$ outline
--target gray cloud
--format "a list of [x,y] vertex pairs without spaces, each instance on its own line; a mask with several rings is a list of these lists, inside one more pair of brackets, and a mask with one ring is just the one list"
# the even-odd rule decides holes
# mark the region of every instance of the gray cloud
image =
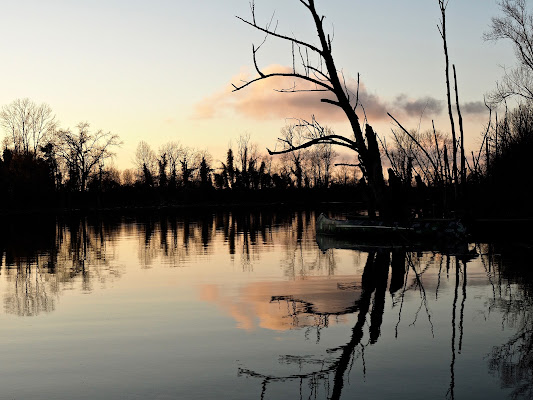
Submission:
[[476,101],[478,102],[467,102],[461,105],[461,111],[465,113],[466,114],[482,114],[488,112],[488,110],[484,103],[480,101]]
[[440,115],[444,108],[444,102],[440,100],[427,96],[421,98],[415,99],[410,99],[404,94],[396,97],[394,104],[394,108],[399,111],[404,113],[410,117],[419,117],[424,114],[425,115]]

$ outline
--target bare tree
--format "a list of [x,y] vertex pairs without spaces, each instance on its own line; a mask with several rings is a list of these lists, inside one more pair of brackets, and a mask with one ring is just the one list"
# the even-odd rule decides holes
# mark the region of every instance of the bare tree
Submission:
[[0,112],[0,123],[8,135],[10,144],[12,145],[15,152],[22,152],[28,155],[31,151],[35,155],[43,144],[53,135],[57,128],[57,122],[50,106],[44,103],[39,105],[27,98],[14,100],[12,103],[3,107]]
[[[260,68],[257,61],[257,54],[264,42],[257,46],[252,47],[253,62],[259,77],[234,85],[234,91],[242,90],[256,82],[275,77],[291,77],[300,83],[304,82],[312,84],[314,88],[299,89],[296,83],[293,87],[279,90],[283,92],[294,93],[305,91],[324,92],[323,102],[341,108],[350,123],[354,139],[335,134],[319,136],[299,146],[279,151],[268,151],[272,154],[279,154],[319,144],[332,144],[346,147],[358,153],[361,169],[372,191],[372,198],[369,205],[369,214],[374,215],[374,205],[382,209],[384,198],[384,181],[379,149],[375,133],[370,125],[366,125],[364,135],[356,110],[359,104],[357,95],[349,91],[342,75],[338,71],[332,55],[332,37],[325,32],[323,25],[325,17],[318,14],[314,0],[300,0],[301,4],[307,9],[313,20],[320,45],[318,45],[286,35],[277,33],[277,25],[272,27],[272,20],[263,27],[256,21],[255,2],[251,2],[251,21],[238,17],[243,22],[266,34],[265,41],[269,36],[291,43],[292,49],[293,69],[289,72],[282,70],[265,73]],[[296,68],[296,60],[297,54],[300,60],[301,68]]]
[[447,43],[446,28],[446,10],[449,0],[438,0],[439,6],[441,13],[441,22],[438,28],[442,38],[445,58],[445,74],[447,93],[447,98],[448,112],[450,121],[452,138],[452,172],[454,184],[455,184],[457,188],[458,180],[457,155],[457,146],[455,124],[452,109],[449,73],[449,59]]
[[157,162],[155,153],[147,142],[141,141],[138,145],[136,150],[134,162],[136,166],[139,179],[146,184],[150,186],[153,184],[153,175],[155,174],[156,166]]
[[160,149],[160,153],[165,153],[168,161],[169,177],[169,184],[171,187],[175,187],[177,181],[178,169],[178,163],[180,159],[183,149],[182,145],[178,142],[174,141],[170,141],[163,145]]
[[245,171],[250,161],[251,160],[255,160],[258,158],[257,145],[250,141],[250,134],[244,134],[239,137],[237,141],[238,147],[238,161],[241,167],[241,171]]
[[156,157],[155,153],[151,148],[151,147],[148,143],[144,141],[140,141],[138,145],[136,150],[134,163],[139,170],[142,170],[143,166],[148,166],[151,170],[155,165],[156,161]]
[[[312,159],[312,163],[316,169],[317,175],[315,181],[315,186],[319,186],[328,187],[331,179],[331,169],[333,165],[333,161],[338,154],[333,149],[331,143],[322,143],[313,147],[311,159]],[[328,127],[323,127],[323,131],[319,131],[315,130],[311,131],[311,138],[317,138],[321,136],[330,136],[335,134],[332,129]]]
[[[302,188],[304,181],[304,164],[309,155],[307,149],[298,148],[298,149],[282,155],[282,160],[290,165],[290,169],[296,180],[296,184],[298,188]],[[282,143],[284,149],[297,148],[308,140],[305,135],[306,129],[299,124],[291,124],[281,128],[281,135],[278,140]]]
[[334,164],[336,167],[333,179],[336,184],[347,186],[350,185],[354,185],[358,182],[354,172],[351,167],[351,165],[346,158],[342,158],[339,163]]
[[122,171],[121,182],[123,185],[128,186],[133,186],[133,185],[135,181],[134,176],[134,172],[130,169],[126,169]]
[[210,178],[212,170],[213,158],[207,149],[202,149],[194,152],[194,157],[193,164],[195,169],[194,172],[196,172],[195,181],[205,186],[211,178]]
[[182,185],[185,187],[189,186],[191,182],[191,179],[195,170],[200,166],[196,164],[197,159],[195,156],[196,153],[194,149],[187,147],[182,147],[178,161],[179,161],[181,168],[181,175]]
[[74,177],[77,181],[75,186],[82,191],[86,190],[89,177],[99,166],[103,166],[106,160],[115,156],[111,149],[121,144],[118,136],[101,130],[91,133],[89,130],[90,125],[86,122],[82,122],[77,125],[78,132],[75,133],[69,130],[61,130],[58,132],[60,144],[58,148],[58,153],[65,161],[71,175],[71,181]]
[[241,187],[250,188],[256,175],[257,165],[257,161],[259,158],[259,154],[257,148],[257,144],[250,141],[250,134],[244,134],[239,137],[237,143],[237,163],[240,164],[240,169],[237,170],[238,183]]
[[444,154],[443,149],[451,147],[451,140],[445,134],[435,131],[412,131],[407,135],[396,129],[392,129],[392,145],[384,141],[383,146],[385,152],[389,160],[394,174],[404,182],[407,186],[411,185],[413,173],[421,176],[424,181],[429,184],[439,184],[445,181],[444,172]]
[[497,82],[496,90],[491,95],[491,100],[495,102],[500,102],[511,96],[516,96],[528,100],[533,100],[533,15],[526,8],[527,0],[503,0],[498,2],[504,16],[497,17],[493,17],[489,32],[486,32],[483,37],[486,40],[494,41],[503,39],[510,40],[513,45],[518,62],[518,66],[514,69],[506,70],[501,82]]

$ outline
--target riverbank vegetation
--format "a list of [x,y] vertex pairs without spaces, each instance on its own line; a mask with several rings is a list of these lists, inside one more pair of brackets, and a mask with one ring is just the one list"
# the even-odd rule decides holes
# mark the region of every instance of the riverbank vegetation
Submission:
[[[172,141],[154,151],[147,142],[139,142],[133,167],[121,171],[112,165],[112,153],[118,144],[118,137],[111,135],[95,137],[84,124],[82,131],[70,134],[71,141],[64,141],[65,133],[61,131],[51,133],[44,145],[25,151],[5,141],[0,160],[0,207],[5,210],[33,209],[174,206],[198,204],[352,202],[364,208],[369,196],[368,184],[354,161],[338,154],[331,144],[322,144],[275,156],[262,151],[246,135],[236,139],[236,145],[228,148],[225,160],[216,160],[208,151],[192,149]],[[381,156],[386,167],[385,192],[388,201],[401,212],[410,211],[409,216],[442,217],[457,209],[459,198],[464,212],[476,216],[511,216],[530,215],[532,176],[524,166],[533,148],[533,105],[525,102],[513,110],[509,110],[492,122],[482,137],[479,151],[466,158],[466,182],[460,188],[463,198],[456,197],[449,154],[450,139],[445,133],[434,131],[410,132],[410,137],[395,130],[391,139],[382,141]],[[280,144],[287,140],[302,140],[318,133],[296,123],[281,128]],[[76,143],[87,147],[79,152],[86,157],[75,158]]]

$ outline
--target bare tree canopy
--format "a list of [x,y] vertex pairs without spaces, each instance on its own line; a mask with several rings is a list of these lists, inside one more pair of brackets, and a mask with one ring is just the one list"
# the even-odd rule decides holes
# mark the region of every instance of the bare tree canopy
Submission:
[[12,145],[15,152],[30,153],[36,154],[39,149],[54,133],[57,127],[57,122],[50,106],[44,103],[39,105],[27,98],[22,99],[17,99],[8,105],[2,107],[0,114],[0,123],[8,135],[8,142]]
[[136,149],[134,162],[137,168],[139,173],[142,173],[143,169],[146,168],[152,173],[154,172],[156,164],[156,155],[154,151],[153,151],[148,143],[144,141],[140,141]]
[[527,8],[527,0],[503,0],[498,3],[504,16],[493,17],[490,30],[484,34],[484,39],[493,41],[500,40],[510,40],[513,45],[518,62],[518,66],[512,69],[506,70],[504,76],[500,82],[498,82],[496,90],[492,93],[491,98],[494,102],[500,102],[511,96],[517,96],[529,100],[533,100],[533,16]]
[[[287,165],[295,179],[297,187],[300,188],[304,185],[305,177],[305,171],[304,164],[308,158],[308,150],[299,148],[288,153],[282,154],[282,161]],[[295,149],[307,141],[306,133],[305,127],[299,124],[291,124],[282,128],[280,133],[281,135],[278,139],[281,143],[284,149]]]
[[93,133],[89,131],[90,123],[84,122],[77,125],[78,132],[76,133],[69,130],[62,130],[58,132],[59,139],[61,144],[58,148],[59,155],[66,162],[69,172],[71,183],[76,186],[82,191],[86,191],[89,178],[98,166],[103,168],[104,161],[115,156],[111,149],[121,144],[118,136],[110,133],[99,130]]
[[183,148],[183,146],[178,142],[174,141],[170,141],[161,146],[159,150],[159,154],[165,154],[168,160],[169,176],[175,180],[177,175],[178,162],[179,162]]

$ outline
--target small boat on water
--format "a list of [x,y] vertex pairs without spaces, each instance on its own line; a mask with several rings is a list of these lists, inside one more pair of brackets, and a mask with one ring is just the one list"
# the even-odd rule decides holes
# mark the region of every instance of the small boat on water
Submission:
[[385,239],[408,243],[413,241],[426,240],[462,239],[466,237],[466,229],[462,223],[457,220],[443,219],[421,220],[416,219],[404,224],[373,220],[366,218],[351,219],[341,220],[328,218],[324,214],[320,214],[316,221],[316,230],[317,234],[340,236],[344,237],[363,238],[368,240],[377,239]]
[[463,261],[469,261],[479,256],[476,248],[469,245],[468,241],[460,240],[430,240],[426,239],[401,240],[391,238],[383,239],[370,238],[366,239],[358,236],[357,238],[342,236],[343,237],[323,234],[316,234],[316,241],[320,250],[324,253],[331,249],[352,250],[368,253],[372,253],[378,251],[403,252],[436,252],[450,256],[454,256]]

